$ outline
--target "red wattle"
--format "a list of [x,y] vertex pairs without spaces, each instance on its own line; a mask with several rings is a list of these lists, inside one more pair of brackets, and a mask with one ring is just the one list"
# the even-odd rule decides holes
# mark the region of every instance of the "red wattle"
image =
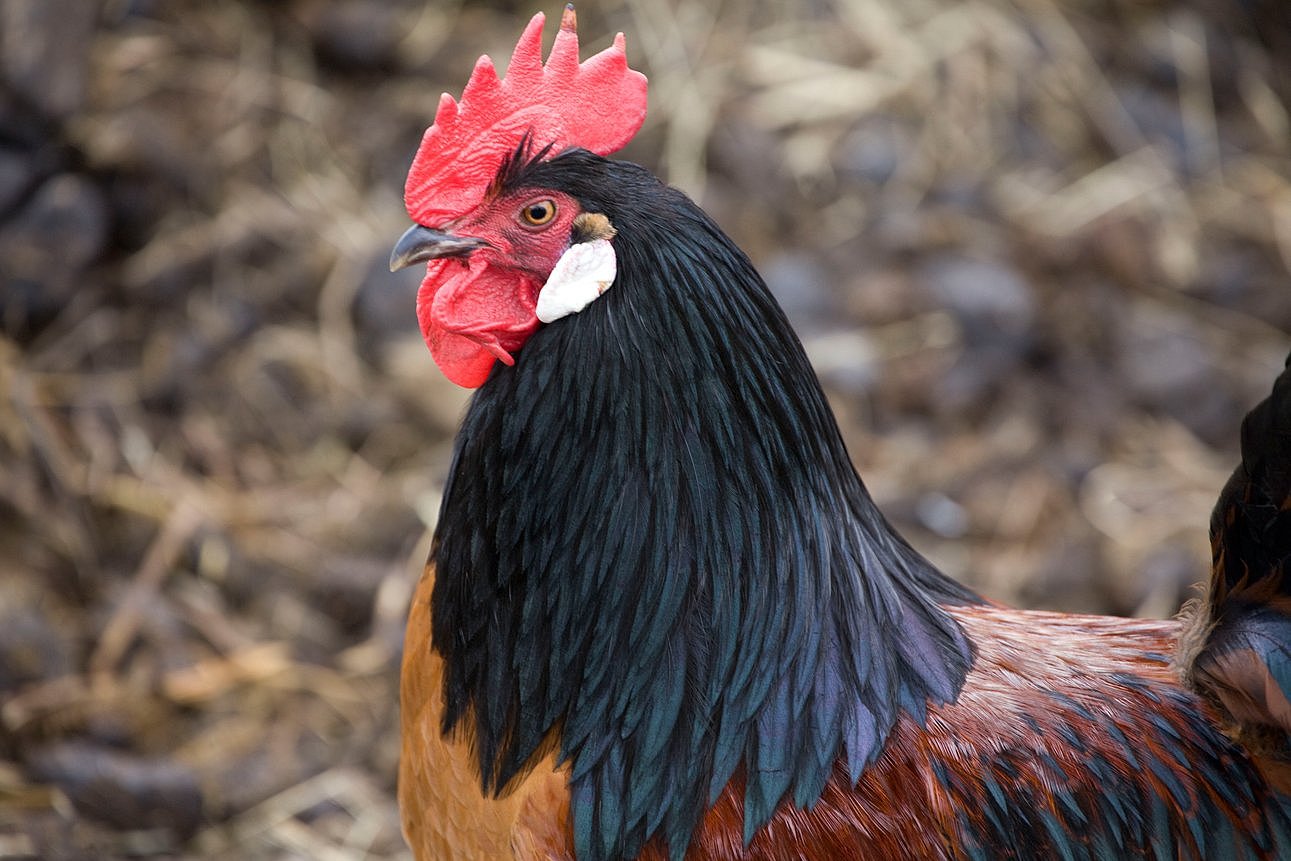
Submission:
[[534,307],[538,285],[512,271],[503,270],[473,259],[469,269],[457,260],[430,261],[427,275],[418,291],[417,314],[420,327],[435,362],[448,379],[462,387],[473,388],[483,385],[497,359],[509,365],[514,363],[513,355],[539,326]]

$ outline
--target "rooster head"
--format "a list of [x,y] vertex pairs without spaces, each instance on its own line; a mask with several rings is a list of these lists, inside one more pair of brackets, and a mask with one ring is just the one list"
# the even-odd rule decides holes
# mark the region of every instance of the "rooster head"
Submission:
[[414,224],[397,243],[391,257],[391,270],[422,262],[429,264],[416,301],[419,324],[436,363],[450,380],[467,388],[483,385],[497,359],[513,365],[515,354],[540,325],[582,309],[614,280],[613,228],[603,214],[588,212],[569,194],[512,182],[523,165],[578,147],[605,156],[624,146],[644,123],[647,79],[627,66],[623,34],[618,34],[611,46],[580,64],[573,6],[567,6],[547,64],[541,61],[542,13],[534,16],[519,39],[504,79],[500,80],[488,55],[480,57],[459,102],[444,93],[432,126],[425,132],[405,185],[405,204]]

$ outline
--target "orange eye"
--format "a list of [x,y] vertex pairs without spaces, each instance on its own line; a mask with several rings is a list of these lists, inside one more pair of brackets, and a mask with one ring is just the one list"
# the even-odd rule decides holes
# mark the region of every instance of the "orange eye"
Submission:
[[556,211],[555,202],[549,199],[545,199],[528,204],[522,209],[520,214],[523,221],[530,226],[542,226],[547,224],[555,217]]

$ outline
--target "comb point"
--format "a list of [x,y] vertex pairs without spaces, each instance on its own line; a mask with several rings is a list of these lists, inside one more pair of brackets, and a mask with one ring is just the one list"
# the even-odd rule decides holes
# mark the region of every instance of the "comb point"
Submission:
[[473,98],[484,100],[499,87],[500,81],[495,67],[489,55],[483,55],[477,60],[470,77],[463,91],[459,106],[459,110]]
[[540,12],[533,16],[520,37],[513,52],[507,71],[507,80],[530,82],[537,81],[542,75],[542,61],[541,57],[542,35],[546,16]]
[[575,27],[565,27],[565,19],[562,19],[562,25],[556,36],[554,44],[546,65],[546,75],[559,79],[572,79],[577,76],[579,64],[578,58],[579,52],[579,43]]
[[453,121],[457,114],[457,103],[450,93],[444,92],[441,95],[435,118],[435,124],[441,124]]

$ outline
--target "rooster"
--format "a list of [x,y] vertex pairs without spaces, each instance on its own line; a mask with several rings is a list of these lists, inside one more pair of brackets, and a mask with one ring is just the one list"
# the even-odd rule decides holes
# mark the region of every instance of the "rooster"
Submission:
[[1242,464],[1223,493],[1212,526],[1216,568],[1208,596],[1182,621],[1147,621],[1014,610],[985,601],[941,573],[887,525],[856,473],[802,346],[749,260],[693,202],[636,165],[606,158],[635,135],[645,116],[646,78],[628,67],[621,33],[610,48],[579,64],[573,9],[567,8],[547,64],[541,62],[541,14],[523,32],[504,80],[483,56],[459,101],[445,95],[414,159],[405,193],[414,226],[395,244],[391,268],[426,262],[416,313],[434,360],[451,381],[477,389],[462,422],[429,561],[411,607],[403,664],[400,799],[406,835],[419,859],[525,859],[1184,858],[1260,859],[1291,855],[1291,584],[1282,579],[1291,547],[1291,370],[1244,423]]

